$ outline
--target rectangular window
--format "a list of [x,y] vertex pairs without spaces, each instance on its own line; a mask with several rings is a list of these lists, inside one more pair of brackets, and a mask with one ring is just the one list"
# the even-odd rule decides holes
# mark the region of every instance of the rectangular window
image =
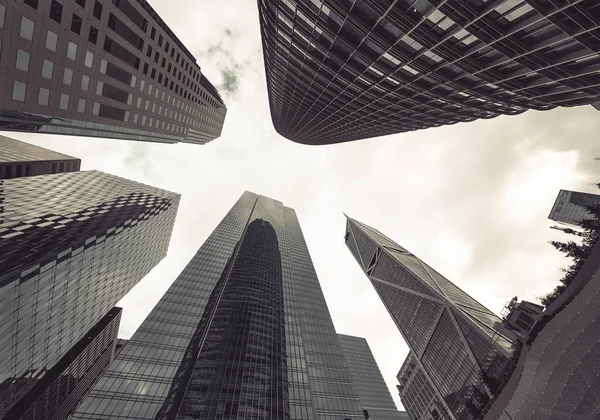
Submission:
[[54,63],[51,61],[44,59],[42,65],[42,71],[41,76],[44,78],[48,79],[52,79]]
[[56,0],[52,0],[51,2],[50,11],[49,17],[58,23],[61,23],[63,10],[63,5],[57,1]]
[[6,8],[4,5],[0,5],[0,28],[4,28],[5,16],[6,12]]
[[124,121],[125,117],[125,111],[121,109],[104,104],[100,104],[99,115],[101,117],[115,120],[120,121]]
[[85,59],[84,63],[85,67],[91,68],[93,67],[94,55],[91,51],[86,51]]
[[72,83],[73,74],[73,70],[65,67],[63,75],[63,84],[69,85],[69,87]]
[[60,95],[60,99],[59,108],[63,110],[67,110],[69,106],[69,99],[70,99],[69,95],[63,93]]
[[13,86],[12,99],[16,101],[24,102],[25,101],[26,91],[26,84],[22,82],[17,81],[13,81]]
[[38,4],[38,0],[24,0],[23,3],[31,7],[36,10],[37,10]]
[[18,70],[22,70],[23,71],[28,72],[29,68],[30,57],[30,53],[19,49],[17,50],[15,66]]
[[67,58],[73,60],[77,59],[76,58],[77,52],[77,44],[74,43],[70,41],[68,42],[67,51]]
[[116,65],[112,63],[107,62],[103,60],[102,63],[106,63],[106,67],[103,73],[112,78],[127,85],[131,83],[133,77],[130,73]]
[[86,100],[82,98],[80,98],[78,102],[77,108],[77,112],[80,113],[84,113],[85,111],[86,104]]
[[94,44],[98,43],[97,42],[98,36],[98,29],[93,26],[90,26],[88,38],[88,41]]
[[38,105],[47,106],[48,106],[49,102],[50,91],[47,89],[39,87],[38,100]]
[[21,20],[20,33],[20,37],[25,39],[31,41],[33,40],[34,28],[34,22],[22,15]]
[[76,4],[83,8],[85,8],[86,4],[86,0],[75,0]]
[[81,82],[81,89],[88,92],[90,79],[88,75],[82,75]]
[[123,38],[126,41],[142,52],[144,43],[143,39],[136,34],[128,25],[120,20],[114,14],[110,13],[108,21],[108,27]]
[[99,20],[101,20],[103,8],[102,4],[97,0],[96,0],[94,5],[93,12],[93,16]]
[[143,16],[130,2],[129,0],[112,0],[114,5],[128,18],[137,26],[144,32],[146,32],[148,24],[147,20]]
[[158,45],[162,47],[163,41],[163,37],[164,36],[160,35],[159,34]]
[[81,34],[82,22],[82,18],[75,14],[73,14],[71,24],[71,31],[77,34]]
[[156,29],[153,27],[152,26],[150,36],[152,40],[154,40],[156,35]]
[[133,67],[137,69],[139,68],[140,60],[139,58],[117,42],[115,42],[107,36],[104,42],[104,50]]

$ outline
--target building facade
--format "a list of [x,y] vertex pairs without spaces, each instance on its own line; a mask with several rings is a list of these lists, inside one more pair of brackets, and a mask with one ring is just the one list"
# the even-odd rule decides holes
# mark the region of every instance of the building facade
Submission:
[[14,178],[24,176],[30,176],[79,171],[81,164],[81,160],[64,154],[23,142],[4,136],[0,136],[0,180]]
[[397,376],[398,383],[397,387],[401,400],[410,416],[411,420],[449,420],[450,416],[448,415],[444,404],[436,391],[434,386],[418,359],[412,351],[410,351],[401,368]]
[[589,34],[600,29],[600,4],[594,0],[566,0],[557,4],[532,0],[450,0],[442,2],[428,0],[368,1],[322,0],[260,0],[258,4],[271,115],[276,130],[286,138],[304,144],[330,144],[506,115],[516,115],[529,109],[548,110],[556,107],[592,104],[600,110],[600,47]]
[[12,409],[5,414],[4,418],[15,420],[66,420],[70,414],[89,390],[91,386],[99,377],[105,368],[109,365],[113,358],[122,309],[115,306],[106,315],[87,332],[84,337],[69,350],[34,386]]
[[577,227],[581,226],[581,221],[593,217],[586,209],[587,206],[600,205],[600,195],[588,193],[566,190],[560,190],[548,218],[563,224]]
[[220,136],[226,110],[218,92],[202,73],[193,56],[145,0],[12,0],[0,4],[0,92],[0,130],[48,133],[170,143],[182,142],[202,144]]
[[338,337],[351,372],[353,381],[366,419],[377,420],[409,420],[408,413],[398,411],[398,410],[392,398],[366,339],[360,337],[338,334]]
[[13,179],[0,181],[0,221],[0,343],[0,418],[15,404],[134,286],[166,255],[179,200],[179,195],[96,171],[84,171]]
[[246,191],[209,237],[132,337],[74,414],[72,420],[108,418],[147,419],[247,419],[318,420],[365,419],[295,212],[280,202]]
[[[346,244],[376,290],[423,371],[434,386],[436,401],[442,403],[446,412],[440,414],[456,420],[470,419],[469,403],[473,393],[480,389],[485,378],[497,378],[505,368],[514,349],[514,344],[496,330],[495,326],[501,319],[414,255],[376,230],[348,217],[345,238]],[[414,419],[428,418],[424,412],[414,412],[408,411]],[[405,407],[415,406],[412,402],[402,400]]]

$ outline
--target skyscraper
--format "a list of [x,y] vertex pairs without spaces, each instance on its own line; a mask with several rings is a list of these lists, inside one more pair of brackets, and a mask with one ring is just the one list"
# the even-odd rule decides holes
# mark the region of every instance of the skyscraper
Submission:
[[52,0],[46,1],[24,0],[0,3],[0,79],[3,93],[0,97],[0,130],[50,133],[170,143],[182,142],[202,144],[220,136],[226,108],[217,91],[202,73],[195,59],[146,0]]
[[[469,419],[469,399],[476,390],[480,389],[488,378],[497,378],[506,367],[513,350],[513,344],[495,329],[495,324],[501,322],[500,318],[415,256],[376,230],[348,217],[345,238],[346,244],[371,282],[410,348],[413,359],[435,390],[435,401],[442,404],[445,412],[440,413],[456,420]],[[428,413],[410,411],[416,405],[410,400],[415,394],[405,393],[403,403],[413,418],[417,418]]]
[[581,221],[593,217],[585,207],[600,204],[600,195],[588,193],[566,190],[560,190],[548,218],[563,224],[574,226],[581,226]]
[[0,418],[24,395],[135,285],[166,255],[179,200],[179,195],[96,171],[84,171],[13,179],[0,181],[0,355]]
[[82,160],[64,154],[23,142],[4,136],[0,136],[0,179],[7,179],[25,176],[33,176],[37,175],[79,171]]
[[351,372],[354,384],[366,418],[374,420],[408,420],[408,415],[404,412],[399,412],[391,396],[381,373],[367,342],[364,338],[338,334],[338,337]]
[[360,405],[295,212],[280,202],[246,191],[209,237],[133,336],[75,413],[73,419],[117,418],[140,419],[312,419],[319,420],[364,419]]
[[36,381],[34,387],[3,417],[8,420],[66,420],[67,418],[102,372],[111,363],[114,352],[122,309],[116,307],[112,309],[81,338],[40,380]]
[[272,120],[276,130],[285,138],[304,144],[331,144],[493,117],[503,114],[516,115],[529,109],[546,110],[557,107],[593,104],[600,109],[600,88],[598,84],[600,57],[600,48],[590,34],[600,29],[600,5],[596,0],[549,2],[530,0],[450,0],[442,2],[428,0],[368,1],[316,0],[258,0],[265,67]]

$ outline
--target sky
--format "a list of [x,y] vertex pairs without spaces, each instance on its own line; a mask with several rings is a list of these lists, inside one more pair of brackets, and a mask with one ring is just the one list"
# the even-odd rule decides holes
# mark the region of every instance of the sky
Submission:
[[245,189],[279,200],[296,211],[338,333],[366,337],[395,401],[400,408],[395,377],[409,350],[371,285],[344,244],[345,220],[343,213],[374,227],[402,245],[497,314],[513,296],[532,301],[553,289],[569,261],[547,243],[552,239],[566,240],[570,237],[549,228],[555,223],[546,219],[560,188],[597,193],[592,183],[600,181],[600,163],[592,159],[600,154],[600,113],[590,106],[526,113],[329,146],[298,145],[278,135],[272,127],[268,105],[256,2],[241,0],[214,3],[209,0],[149,0],[153,7],[195,56],[204,73],[219,90],[229,109],[221,137],[205,145],[165,144],[18,133],[2,134],[81,158],[83,170],[95,169],[182,194],[168,256],[119,303],[124,309],[119,336],[129,338]]

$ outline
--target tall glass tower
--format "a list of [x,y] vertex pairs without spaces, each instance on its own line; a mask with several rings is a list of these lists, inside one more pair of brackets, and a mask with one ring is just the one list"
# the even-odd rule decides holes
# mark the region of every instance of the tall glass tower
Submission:
[[73,419],[123,418],[134,419],[261,419],[320,420],[365,419],[295,212],[280,202],[246,191],[206,241],[156,306],[74,414]]
[[271,116],[275,129],[283,136],[298,143],[318,145],[344,142],[506,115],[516,115],[529,109],[546,110],[564,106],[591,105],[600,110],[599,64],[600,48],[594,34],[600,30],[600,3],[595,0],[540,1],[536,0],[368,0],[258,0],[258,5]]
[[16,403],[134,286],[166,255],[180,195],[96,171],[84,171],[0,180],[0,355],[0,418]]
[[[494,329],[497,323],[501,322],[500,318],[411,253],[376,230],[353,219],[347,218],[345,243],[373,285],[411,350],[412,357],[430,382],[434,385],[436,400],[442,402],[444,414],[456,420],[469,419],[468,400],[489,378],[497,378],[505,368],[513,350],[513,343]],[[426,413],[410,411],[410,407],[414,407],[413,401],[402,401],[413,418],[420,418]],[[414,398],[415,393],[404,394],[404,398]]]
[[574,226],[581,226],[582,220],[593,218],[593,215],[589,213],[586,207],[596,205],[600,205],[600,195],[575,191],[565,190],[561,189],[558,194],[548,218],[563,224]]
[[371,350],[365,338],[339,334],[338,337],[351,372],[358,395],[361,402],[365,418],[375,420],[409,420],[407,412],[399,412],[391,396]]

